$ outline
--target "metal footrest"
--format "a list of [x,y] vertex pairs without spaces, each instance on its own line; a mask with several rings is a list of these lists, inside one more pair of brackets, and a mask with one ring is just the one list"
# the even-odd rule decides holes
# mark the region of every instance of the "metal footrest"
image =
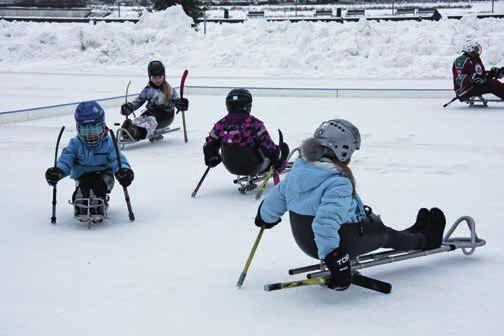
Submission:
[[[462,216],[454,222],[445,235],[441,247],[430,250],[419,250],[405,251],[389,250],[381,252],[367,254],[352,258],[350,262],[352,270],[356,275],[358,270],[390,263],[446,252],[454,251],[460,248],[465,255],[472,255],[477,248],[486,245],[485,240],[478,237],[476,232],[474,219],[469,216]],[[288,282],[269,285],[265,285],[265,290],[271,290],[319,284],[324,284],[330,273],[326,268],[323,262],[320,263],[288,270],[290,275],[307,273],[307,280],[295,281]],[[469,237],[452,237],[453,233],[456,231],[460,224],[465,222],[469,229],[470,233]],[[363,283],[362,287],[378,285],[385,294],[386,283],[382,283],[378,280],[372,279]]]
[[[118,142],[122,150],[126,147],[124,146],[139,142],[146,139],[137,140],[133,138],[131,134],[127,130],[123,128],[119,128],[116,133]],[[169,126],[164,128],[156,129],[152,136],[148,140],[152,143],[163,139],[163,135],[169,133],[175,132],[180,130],[180,127],[170,128]]]
[[73,203],[74,207],[74,218],[80,222],[88,225],[88,229],[90,229],[92,224],[97,224],[102,222],[107,219],[107,205],[104,199],[98,198],[76,198]]
[[[465,255],[469,255],[473,254],[476,248],[486,245],[486,241],[478,237],[475,228],[475,222],[473,218],[469,216],[463,216],[458,219],[451,227],[445,235],[443,241],[443,245],[450,245],[455,246],[456,249],[460,248]],[[463,222],[467,223],[468,228],[470,232],[470,237],[452,237],[453,234],[459,226]]]

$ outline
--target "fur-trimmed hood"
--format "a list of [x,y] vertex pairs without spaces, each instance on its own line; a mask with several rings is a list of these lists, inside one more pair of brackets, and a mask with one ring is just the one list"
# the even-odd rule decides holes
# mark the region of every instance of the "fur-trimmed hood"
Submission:
[[302,143],[300,151],[301,152],[301,156],[307,161],[314,162],[314,161],[318,161],[325,155],[327,150],[324,146],[320,145],[316,139],[312,137],[307,139]]

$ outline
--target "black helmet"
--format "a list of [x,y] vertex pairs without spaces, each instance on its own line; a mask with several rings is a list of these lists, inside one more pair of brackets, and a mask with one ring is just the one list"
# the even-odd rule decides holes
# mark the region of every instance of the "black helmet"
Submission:
[[252,96],[250,92],[246,89],[241,88],[239,89],[234,89],[229,92],[226,98],[226,105],[228,113],[245,113],[249,114],[251,112],[252,102]]
[[164,76],[165,74],[165,68],[161,61],[154,60],[156,61],[151,61],[148,65],[148,74],[149,78],[152,76]]

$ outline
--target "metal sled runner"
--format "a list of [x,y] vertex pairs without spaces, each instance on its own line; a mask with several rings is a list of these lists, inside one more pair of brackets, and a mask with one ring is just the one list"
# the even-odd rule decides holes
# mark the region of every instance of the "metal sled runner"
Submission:
[[[123,128],[119,128],[117,131],[118,144],[123,151],[127,144],[128,145],[140,142],[147,139],[136,140],[131,135],[127,130]],[[152,137],[148,138],[148,140],[152,143],[159,141],[163,139],[163,135],[172,132],[179,131],[181,127],[172,128],[168,127],[156,129]]]
[[[68,202],[74,205],[74,218],[80,222],[87,225],[90,230],[92,225],[104,222],[107,218],[107,211],[108,207],[105,200],[98,198],[90,197],[92,198],[76,198],[74,202],[70,201]],[[108,194],[107,196],[107,202],[108,200]]]
[[[461,249],[465,255],[472,255],[478,247],[482,247],[486,244],[485,240],[479,238],[476,233],[474,219],[469,216],[462,216],[451,227],[445,235],[441,246],[435,249],[422,251],[402,251],[392,250],[359,256],[351,260],[351,266],[353,275],[352,284],[387,294],[391,292],[392,286],[388,283],[361,275],[358,271],[363,269],[395,262],[405,260]],[[310,272],[305,280],[294,281],[270,284],[265,284],[264,289],[268,291],[305,286],[316,285],[326,286],[330,274],[323,262],[321,263],[289,270],[289,274],[292,275]],[[470,232],[470,237],[451,237],[462,222],[466,222]]]
[[470,106],[468,107],[488,107],[488,102],[495,103],[500,103],[504,102],[504,100],[498,99],[487,99],[482,95],[480,96],[476,96],[468,98],[468,99],[464,102]]

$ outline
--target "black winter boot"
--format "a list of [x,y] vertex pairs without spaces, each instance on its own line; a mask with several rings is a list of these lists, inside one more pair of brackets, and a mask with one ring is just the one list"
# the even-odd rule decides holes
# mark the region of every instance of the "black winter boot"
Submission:
[[138,129],[136,125],[134,125],[131,119],[126,119],[123,123],[121,127],[122,128],[128,132],[131,136],[133,141],[134,140],[138,140]]
[[440,247],[443,239],[443,234],[446,223],[445,217],[443,213],[440,209],[436,208],[432,208],[429,212],[428,220],[425,231],[426,239],[426,244],[425,249],[427,250],[434,249]]
[[430,211],[425,208],[420,208],[417,215],[416,222],[411,227],[403,231],[406,231],[412,233],[419,233],[424,231],[426,227],[426,224],[428,220],[429,212]]

